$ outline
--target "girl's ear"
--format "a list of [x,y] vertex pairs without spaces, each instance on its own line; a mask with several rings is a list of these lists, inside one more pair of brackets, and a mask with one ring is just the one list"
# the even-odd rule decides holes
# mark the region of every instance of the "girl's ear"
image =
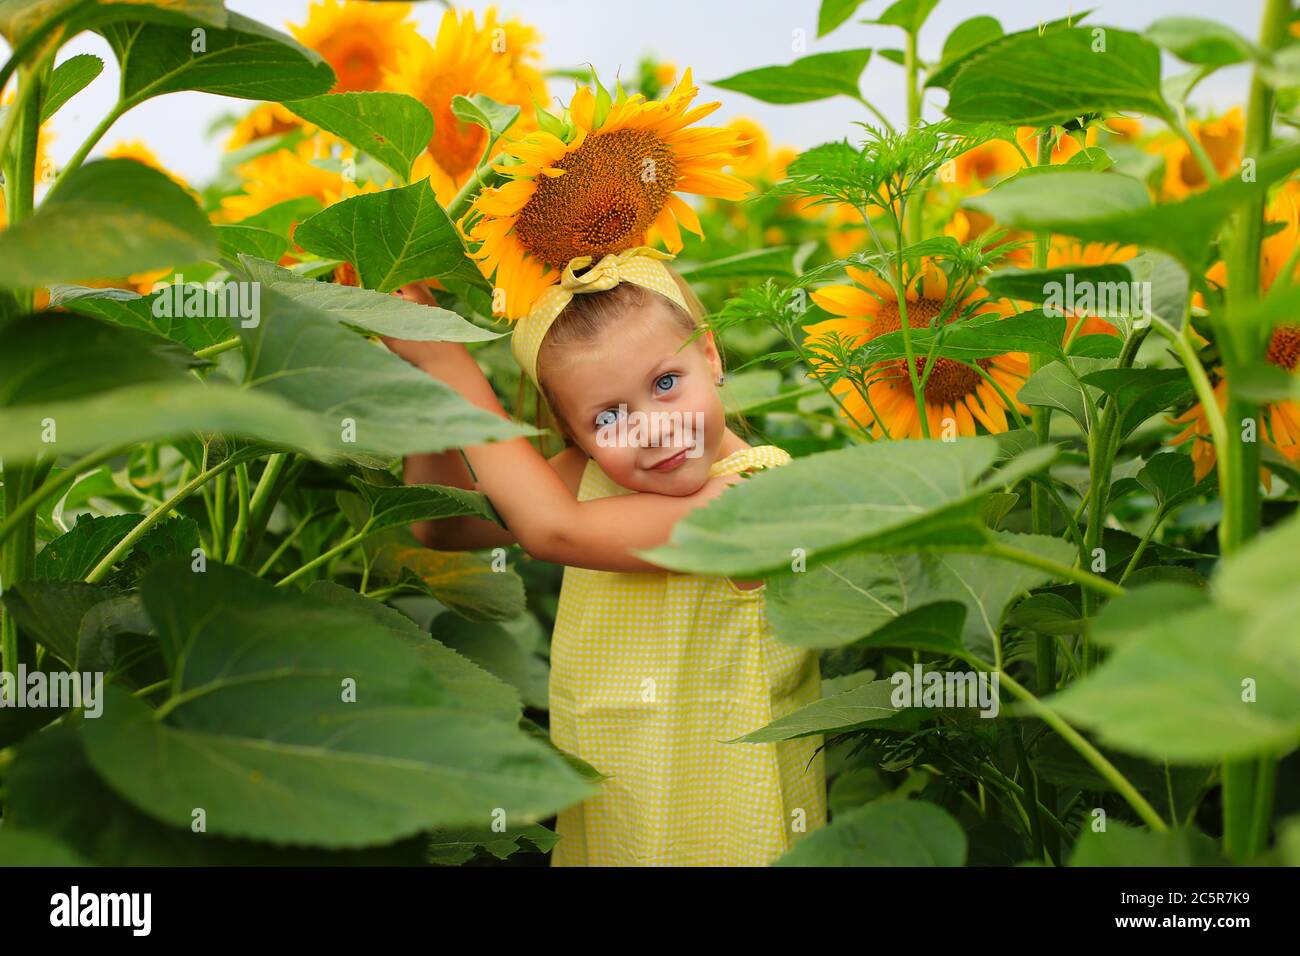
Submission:
[[713,381],[716,383],[723,375],[720,354],[716,345],[713,332],[710,328],[702,338],[704,343],[705,355],[711,369]]

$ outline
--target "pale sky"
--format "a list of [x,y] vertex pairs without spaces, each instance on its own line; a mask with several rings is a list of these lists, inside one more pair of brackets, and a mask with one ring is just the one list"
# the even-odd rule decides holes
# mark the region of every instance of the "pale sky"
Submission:
[[[592,62],[602,78],[631,74],[645,53],[691,68],[701,91],[696,103],[720,100],[723,106],[706,122],[724,122],[734,116],[754,117],[769,130],[774,144],[789,144],[801,149],[830,140],[856,136],[855,120],[872,120],[861,105],[845,97],[791,106],[772,106],[708,85],[708,81],[762,66],[787,63],[801,55],[791,51],[796,31],[805,31],[807,54],[865,47],[884,49],[901,47],[903,33],[895,28],[859,24],[856,19],[879,16],[890,0],[865,0],[856,16],[824,40],[815,39],[819,0],[505,0],[495,3],[471,0],[457,5],[481,11],[492,4],[506,17],[518,16],[541,30],[544,66],[559,68]],[[921,33],[920,56],[935,61],[952,26],[976,15],[995,15],[1008,33],[1094,6],[1088,23],[1139,31],[1155,19],[1173,14],[1217,19],[1253,39],[1257,32],[1262,0],[1093,0],[942,0]],[[117,121],[92,156],[103,152],[118,140],[144,139],[165,165],[192,182],[206,181],[216,170],[218,150],[204,135],[211,122],[223,113],[249,109],[249,102],[197,93],[174,93],[146,102]],[[54,118],[52,152],[57,163],[65,162],[114,101],[119,77],[114,58],[101,36],[86,32],[63,47],[59,61],[79,53],[95,53],[105,60],[105,71]],[[869,62],[862,86],[864,94],[895,121],[904,119],[903,69],[878,57]],[[1199,87],[1194,102],[1219,110],[1244,101],[1249,74],[1244,66],[1222,70]],[[287,21],[304,22],[309,0],[228,0],[227,7],[283,30]],[[414,12],[426,36],[433,38],[443,8],[441,2],[416,3]],[[552,79],[550,92],[567,102],[573,88],[572,80]],[[946,93],[935,90],[927,114],[937,118]],[[1184,71],[1187,65],[1166,57],[1165,76]],[[1068,64],[1062,64],[1062,83],[1068,82]]]

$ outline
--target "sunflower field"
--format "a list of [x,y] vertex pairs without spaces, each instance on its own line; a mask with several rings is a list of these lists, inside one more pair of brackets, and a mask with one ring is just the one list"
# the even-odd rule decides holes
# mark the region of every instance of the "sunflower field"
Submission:
[[[972,17],[935,43],[931,0],[821,0],[815,34],[857,45],[722,77],[649,57],[617,78],[547,62],[543,37],[525,18],[442,7],[437,30],[417,28],[411,4],[317,0],[302,23],[265,25],[209,0],[1,0],[0,216],[0,663],[0,863],[76,865],[299,864],[547,865],[556,813],[593,793],[601,773],[548,739],[548,652],[562,570],[513,548],[451,553],[419,545],[412,523],[466,516],[500,520],[481,493],[402,481],[402,457],[529,435],[548,455],[561,447],[510,355],[507,323],[573,258],[647,244],[667,250],[706,306],[728,363],[724,397],[738,432],[794,456],[692,512],[648,558],[669,571],[766,579],[768,613],[780,640],[820,652],[823,698],[731,743],[738,747],[823,735],[831,822],[798,842],[778,865],[1300,865],[1300,177],[1300,16],[1287,0],[1261,0],[1258,36],[1192,17],[1159,18],[1141,33],[1106,26],[1105,9],[1041,24]],[[231,114],[211,132],[220,172],[199,184],[163,169],[146,142],[108,141],[113,123],[144,102],[187,90],[224,98]],[[848,97],[860,120],[803,152],[778,144],[752,119],[709,125],[718,97],[786,107]],[[50,160],[48,121],[105,69],[99,56],[60,52],[85,30],[105,39],[121,71],[117,100],[62,166]],[[380,338],[467,343],[515,420],[488,414],[385,349]],[[1250,76],[1247,99],[1217,116],[1187,105],[1201,81],[1233,66]],[[906,124],[872,100],[873,76],[902,77]],[[391,293],[426,282],[436,307]],[[919,36],[943,55],[922,61]]]

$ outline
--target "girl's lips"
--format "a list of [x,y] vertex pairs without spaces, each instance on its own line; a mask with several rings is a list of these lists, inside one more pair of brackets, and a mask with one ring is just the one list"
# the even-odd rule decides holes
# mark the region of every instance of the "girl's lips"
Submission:
[[687,453],[691,450],[687,448],[669,458],[662,461],[651,466],[650,470],[665,471],[673,470],[685,462]]

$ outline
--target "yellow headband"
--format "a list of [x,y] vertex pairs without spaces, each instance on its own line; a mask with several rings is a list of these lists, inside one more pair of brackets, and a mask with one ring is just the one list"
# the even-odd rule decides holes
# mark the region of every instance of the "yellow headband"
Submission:
[[663,262],[675,257],[650,247],[638,246],[619,253],[606,255],[595,265],[579,276],[574,271],[590,266],[594,257],[586,256],[572,259],[562,274],[559,284],[548,288],[539,298],[527,315],[516,322],[511,341],[512,351],[520,366],[537,386],[537,356],[546,333],[562,311],[572,300],[575,294],[610,290],[623,282],[629,282],[663,295],[689,312],[689,308],[679,287]]

